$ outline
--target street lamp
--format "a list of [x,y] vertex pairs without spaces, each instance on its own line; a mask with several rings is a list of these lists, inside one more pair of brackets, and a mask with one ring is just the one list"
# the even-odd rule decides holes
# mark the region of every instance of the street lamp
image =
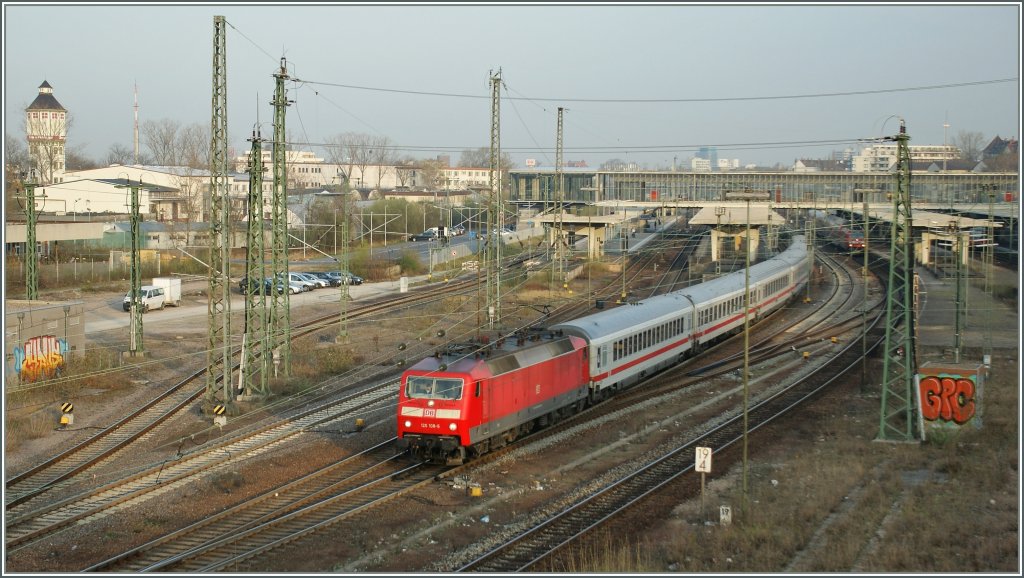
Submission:
[[746,201],[745,248],[745,278],[744,309],[744,347],[743,380],[743,462],[742,470],[743,478],[742,488],[745,514],[748,495],[748,410],[749,388],[749,321],[750,299],[749,277],[750,259],[750,200],[767,200],[770,196],[765,192],[758,192],[748,189],[741,193],[726,193],[726,199],[742,200]]

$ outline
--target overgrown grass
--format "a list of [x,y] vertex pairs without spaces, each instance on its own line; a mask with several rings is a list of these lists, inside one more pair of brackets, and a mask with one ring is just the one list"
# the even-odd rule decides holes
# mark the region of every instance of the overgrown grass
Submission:
[[5,435],[5,450],[10,451],[19,447],[28,440],[43,437],[60,425],[60,404],[78,396],[86,389],[93,395],[108,395],[130,385],[130,377],[124,372],[115,370],[118,365],[117,353],[100,348],[91,350],[88,354],[77,353],[63,366],[60,376],[36,382],[7,385],[5,396],[6,426]]
[[[995,371],[1003,375],[1001,382],[988,382],[981,428],[967,427],[954,432],[934,433],[922,444],[876,443],[878,395],[851,398],[833,415],[791,424],[789,430],[772,434],[771,451],[759,451],[749,469],[749,507],[744,512],[740,464],[710,481],[707,490],[707,525],[701,516],[699,499],[680,503],[664,520],[631,533],[629,545],[606,542],[601,547],[583,546],[553,571],[590,572],[946,572],[1014,572],[1018,571],[1019,525],[1019,482],[1016,357]],[[732,505],[733,524],[718,525],[718,505]]]

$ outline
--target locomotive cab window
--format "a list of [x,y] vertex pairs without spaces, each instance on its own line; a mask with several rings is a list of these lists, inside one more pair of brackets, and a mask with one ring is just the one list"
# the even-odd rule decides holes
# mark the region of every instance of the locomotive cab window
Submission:
[[413,399],[427,399],[456,400],[462,398],[463,380],[455,378],[437,378],[422,376],[409,376],[406,385],[406,397]]

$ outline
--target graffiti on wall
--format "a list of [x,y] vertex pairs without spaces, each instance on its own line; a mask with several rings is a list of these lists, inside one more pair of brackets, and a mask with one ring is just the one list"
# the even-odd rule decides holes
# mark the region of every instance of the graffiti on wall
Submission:
[[950,422],[961,425],[972,419],[976,411],[976,404],[977,384],[975,375],[964,376],[954,375],[925,375],[920,378],[921,409],[924,419],[931,421],[941,421]]
[[12,351],[14,369],[22,381],[31,382],[58,376],[65,365],[68,348],[67,340],[51,335],[30,338],[23,344],[16,345]]

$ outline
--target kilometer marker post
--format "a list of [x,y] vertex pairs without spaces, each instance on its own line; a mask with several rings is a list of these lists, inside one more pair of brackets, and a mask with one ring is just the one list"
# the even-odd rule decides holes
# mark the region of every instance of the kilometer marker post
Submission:
[[706,473],[711,473],[712,453],[712,449],[708,447],[696,447],[695,454],[695,470],[701,473],[701,518],[705,519],[705,481]]

